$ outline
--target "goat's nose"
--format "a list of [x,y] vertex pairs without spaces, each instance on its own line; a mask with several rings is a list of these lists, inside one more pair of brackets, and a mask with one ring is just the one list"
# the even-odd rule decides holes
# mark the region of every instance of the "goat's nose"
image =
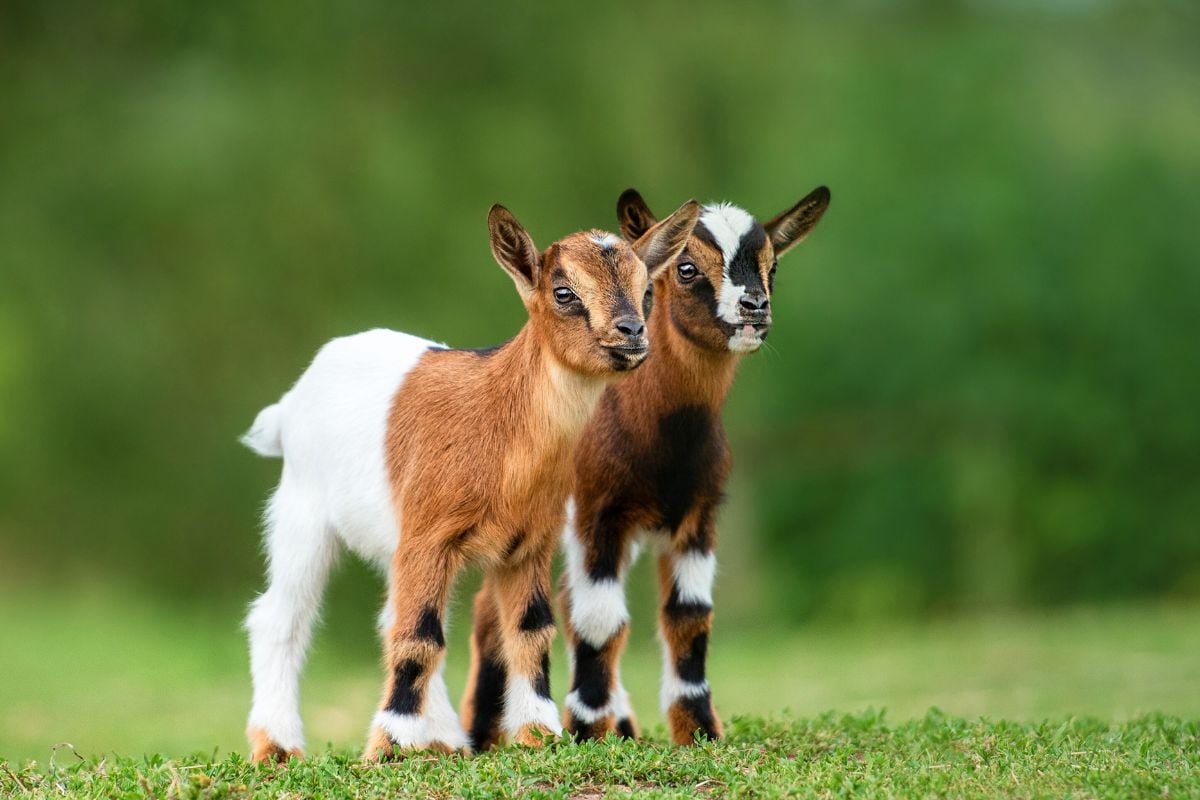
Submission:
[[739,304],[741,308],[748,312],[761,312],[766,311],[769,307],[769,299],[765,292],[759,291],[753,291],[745,294],[739,299]]
[[642,320],[635,316],[630,315],[620,317],[614,320],[615,327],[622,333],[628,336],[641,336],[644,332],[645,326]]

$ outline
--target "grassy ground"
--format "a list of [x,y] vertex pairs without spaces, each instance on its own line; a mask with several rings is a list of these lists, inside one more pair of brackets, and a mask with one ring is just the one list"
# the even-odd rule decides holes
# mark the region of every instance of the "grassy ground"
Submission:
[[471,758],[424,756],[382,766],[360,764],[350,755],[326,754],[279,769],[251,767],[236,755],[214,763],[203,757],[181,760],[112,758],[57,767],[48,770],[0,768],[0,791],[20,797],[107,797],[140,796],[210,798],[264,796],[311,797],[421,796],[482,798],[515,796],[588,797],[639,795],[682,797],[709,796],[936,796],[1172,798],[1200,796],[1200,724],[1154,715],[1116,725],[1080,719],[1032,725],[984,721],[970,722],[933,712],[918,720],[890,725],[873,713],[842,717],[827,715],[813,720],[737,718],[724,741],[683,750],[655,742],[636,744],[612,740],[579,746],[558,743],[540,751],[511,748]]
[[[886,708],[887,719],[899,722],[923,717],[932,706],[959,717],[1029,721],[1089,716],[1120,723],[1155,711],[1200,720],[1200,637],[1196,636],[1197,608],[1086,609],[1049,615],[993,616],[928,623],[805,629],[783,633],[749,630],[718,618],[710,674],[721,714],[774,716],[786,709],[803,720],[831,710],[856,713],[868,708]],[[214,757],[243,750],[242,728],[249,703],[249,682],[238,610],[187,613],[102,594],[70,600],[44,595],[0,593],[0,755],[14,765],[33,758],[46,765],[56,744],[68,742],[87,759],[121,754],[156,753],[177,758],[199,751]],[[304,712],[311,751],[351,752],[360,747],[381,685],[370,621],[364,611],[361,631],[328,626],[320,632],[304,686]],[[646,609],[636,607],[631,650],[623,671],[642,722],[657,725],[658,651]],[[466,659],[462,610],[452,631],[448,678],[453,691],[462,686]],[[566,689],[560,637],[552,683],[559,700]]]

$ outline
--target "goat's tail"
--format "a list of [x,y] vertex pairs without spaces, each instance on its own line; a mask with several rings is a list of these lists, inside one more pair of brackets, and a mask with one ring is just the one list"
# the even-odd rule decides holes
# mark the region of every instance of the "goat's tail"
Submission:
[[239,439],[246,447],[265,457],[283,457],[281,407],[280,402],[267,407],[260,411],[249,431]]

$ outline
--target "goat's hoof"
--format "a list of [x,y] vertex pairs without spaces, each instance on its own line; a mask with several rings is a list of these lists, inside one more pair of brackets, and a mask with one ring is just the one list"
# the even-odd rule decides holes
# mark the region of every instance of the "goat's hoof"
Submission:
[[247,728],[247,737],[251,746],[250,763],[285,764],[292,757],[299,759],[303,757],[303,752],[299,748],[287,749],[275,742],[265,730],[257,727]]
[[512,743],[529,747],[541,747],[550,742],[558,739],[559,734],[542,724],[534,723],[523,725],[511,738]]

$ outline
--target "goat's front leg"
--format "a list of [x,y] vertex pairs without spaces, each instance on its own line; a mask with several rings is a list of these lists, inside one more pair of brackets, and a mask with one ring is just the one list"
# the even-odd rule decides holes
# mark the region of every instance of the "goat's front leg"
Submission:
[[713,509],[698,509],[688,516],[673,536],[659,560],[659,574],[661,601],[660,622],[664,651],[663,677],[661,703],[673,741],[678,744],[693,744],[697,733],[711,739],[720,738],[723,728],[713,706],[706,671],[707,650],[713,615],[712,590],[715,570]]
[[550,569],[553,547],[552,538],[544,549],[518,562],[494,568],[487,579],[493,587],[499,617],[501,642],[507,677],[500,727],[509,741],[526,745],[538,745],[547,736],[561,733],[556,707],[550,694],[549,653],[555,630],[550,600]]
[[370,761],[424,749],[451,753],[467,747],[467,738],[450,703],[442,673],[445,653],[443,621],[452,579],[459,566],[456,560],[440,548],[433,550],[403,543],[394,556],[390,571],[389,601],[391,608],[391,623],[385,637],[384,659],[388,674],[381,706],[374,718],[365,756]]
[[629,618],[624,595],[624,572],[631,558],[627,530],[607,513],[568,524],[563,538],[566,555],[566,569],[562,576],[561,603],[565,620],[564,627],[572,656],[571,689],[565,700],[564,724],[575,739],[601,739],[613,732],[636,739],[637,729],[627,695],[619,680],[619,660],[627,640]]

